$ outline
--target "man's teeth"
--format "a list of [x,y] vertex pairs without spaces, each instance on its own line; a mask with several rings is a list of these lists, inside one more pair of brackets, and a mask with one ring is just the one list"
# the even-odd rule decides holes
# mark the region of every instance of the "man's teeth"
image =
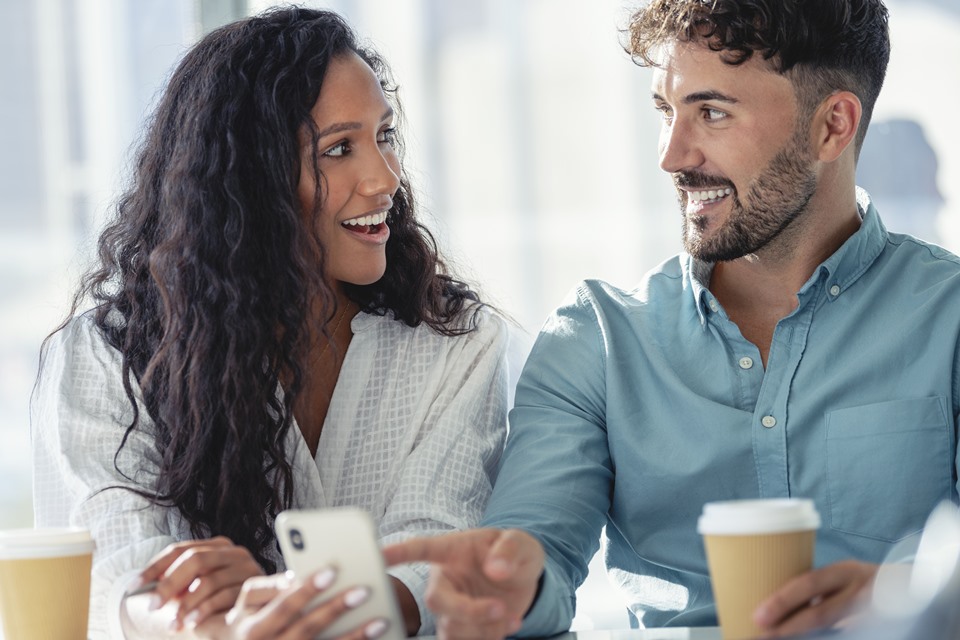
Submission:
[[388,213],[385,211],[375,214],[373,214],[347,220],[341,223],[346,226],[374,226],[385,222]]
[[700,191],[688,191],[688,199],[693,202],[699,202],[716,200],[731,194],[733,190],[730,188],[725,188],[721,189]]

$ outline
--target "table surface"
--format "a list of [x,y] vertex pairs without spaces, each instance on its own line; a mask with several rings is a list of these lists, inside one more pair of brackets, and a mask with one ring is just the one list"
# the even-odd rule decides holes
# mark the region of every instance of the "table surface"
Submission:
[[700,627],[698,628],[663,628],[641,629],[607,630],[598,630],[570,632],[551,638],[551,640],[721,640],[721,635],[718,627]]
[[[721,640],[719,628],[715,627],[702,627],[700,628],[664,628],[642,629],[606,630],[597,630],[570,632],[552,637],[550,640]],[[435,638],[434,636],[422,636],[423,640]],[[3,631],[0,627],[0,640],[3,640]]]
[[[701,627],[697,628],[664,628],[609,630],[594,630],[570,632],[550,637],[550,640],[721,640],[721,635],[718,627]],[[423,640],[433,640],[436,636],[421,636]]]
[[[598,630],[571,632],[553,637],[549,640],[722,640],[718,627],[706,627],[704,628],[662,628],[648,629]],[[423,640],[428,640],[434,636],[422,636]],[[3,632],[0,628],[0,640],[3,640]]]

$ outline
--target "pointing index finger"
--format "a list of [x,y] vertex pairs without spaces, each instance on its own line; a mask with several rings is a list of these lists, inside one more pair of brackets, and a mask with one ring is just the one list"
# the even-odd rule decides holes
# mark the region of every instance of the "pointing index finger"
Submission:
[[388,566],[420,561],[425,562],[443,562],[448,556],[448,546],[445,542],[446,535],[433,538],[415,538],[402,542],[390,545],[383,548],[384,559]]

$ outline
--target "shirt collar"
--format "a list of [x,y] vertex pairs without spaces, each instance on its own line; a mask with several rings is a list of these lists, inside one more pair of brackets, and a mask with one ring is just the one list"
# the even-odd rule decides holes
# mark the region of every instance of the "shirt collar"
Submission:
[[708,288],[714,263],[701,261],[694,258],[687,253],[683,253],[681,261],[684,281],[689,284],[689,289],[692,291],[701,326],[705,326],[710,300],[714,299]]
[[809,289],[818,278],[828,279],[832,288],[835,284],[839,289],[832,294],[832,298],[849,288],[870,266],[878,257],[886,244],[888,234],[867,192],[858,187],[856,194],[858,209],[862,220],[860,228],[844,242],[836,252],[823,262],[801,289],[800,294]]
[[[860,228],[833,254],[818,267],[798,293],[802,295],[821,279],[829,281],[832,286],[836,285],[840,289],[834,291],[833,298],[847,289],[863,274],[882,252],[887,240],[887,232],[867,192],[857,186],[856,193],[857,206],[862,220]],[[707,290],[714,264],[698,260],[683,252],[681,258],[683,277],[693,295],[696,308],[702,325],[705,325],[710,303],[714,296]]]

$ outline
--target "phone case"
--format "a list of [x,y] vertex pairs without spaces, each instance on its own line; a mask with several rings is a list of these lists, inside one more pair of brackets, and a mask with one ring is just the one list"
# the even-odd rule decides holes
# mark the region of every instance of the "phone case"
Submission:
[[357,508],[333,508],[320,510],[287,510],[276,516],[275,529],[286,566],[300,578],[305,578],[324,567],[333,566],[338,571],[334,582],[310,606],[315,606],[354,586],[367,586],[371,591],[370,599],[355,609],[349,610],[318,636],[317,640],[329,640],[361,626],[377,618],[385,618],[390,625],[382,638],[386,640],[402,640],[406,637],[405,628],[376,538],[373,522],[369,514]]

